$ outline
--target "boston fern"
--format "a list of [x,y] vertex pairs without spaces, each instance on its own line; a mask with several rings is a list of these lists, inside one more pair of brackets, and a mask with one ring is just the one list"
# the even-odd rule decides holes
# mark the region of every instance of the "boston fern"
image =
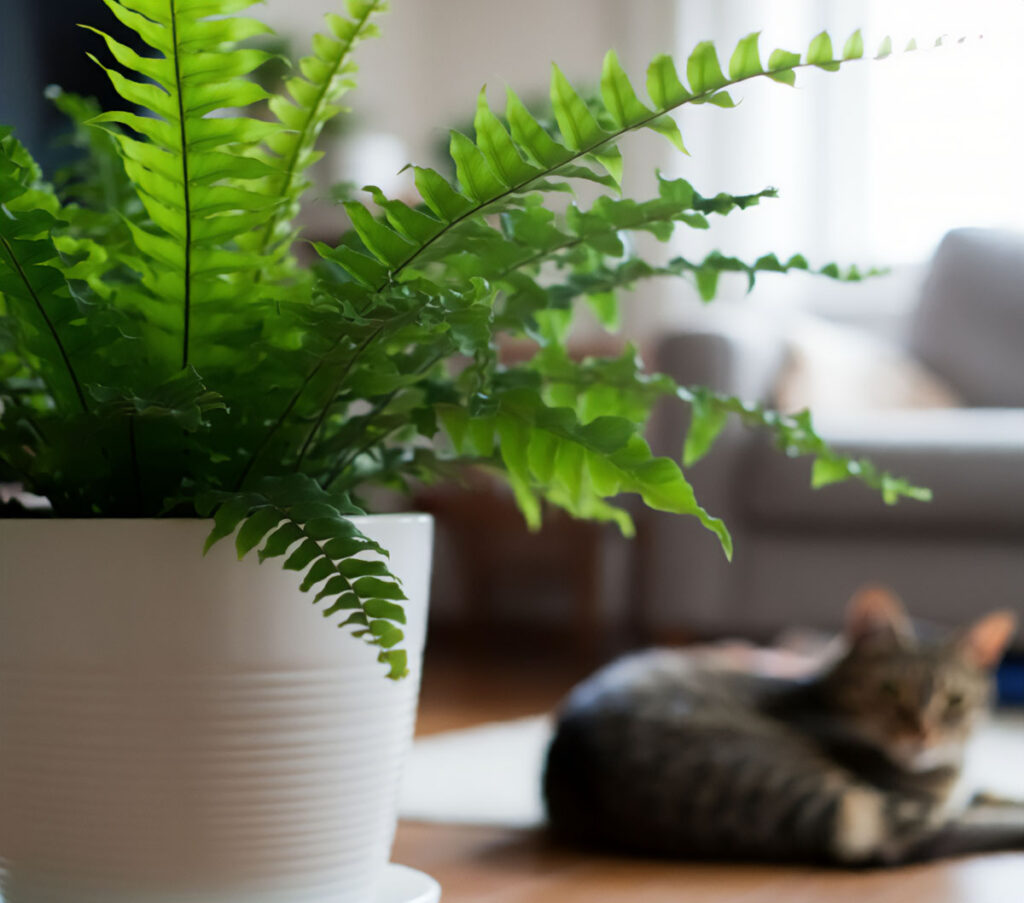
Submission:
[[[575,300],[587,299],[609,329],[616,325],[618,291],[642,279],[670,275],[692,279],[706,301],[714,295],[719,274],[810,270],[804,258],[767,255],[749,263],[721,254],[654,265],[636,257],[625,236],[643,230],[666,242],[677,228],[697,229],[773,194],[703,196],[684,180],[658,179],[656,196],[642,201],[621,198],[620,137],[651,128],[685,151],[671,112],[693,103],[732,107],[729,87],[761,76],[790,85],[803,67],[832,70],[864,53],[856,34],[836,57],[827,34],[816,37],[805,55],[776,50],[762,63],[755,34],[740,41],[724,74],[711,43],[700,43],[686,62],[686,84],[667,55],[654,58],[647,73],[648,102],[640,100],[612,52],[605,59],[598,104],[584,102],[556,66],[550,96],[557,129],[543,127],[511,91],[501,117],[480,93],[472,137],[453,131],[450,146],[458,184],[427,168],[412,167],[421,202],[409,205],[368,186],[368,203],[345,203],[351,229],[333,243],[317,243],[318,264],[303,268],[292,251],[301,235],[294,223],[322,130],[353,83],[352,50],[375,31],[384,0],[347,0],[347,16],[331,14],[280,96],[269,96],[251,76],[270,56],[246,44],[270,30],[253,19],[236,16],[250,0],[102,0],[145,53],[97,31],[97,59],[124,101],[124,109],[100,112],[92,101],[53,91],[53,99],[76,124],[72,141],[88,156],[49,183],[8,128],[0,133],[0,476],[48,499],[55,515],[67,517],[214,516],[209,544],[234,533],[238,554],[283,559],[336,620],[378,647],[392,677],[404,675],[402,590],[387,567],[386,552],[353,526],[361,489],[450,476],[459,462],[502,471],[531,527],[540,524],[543,501],[583,518],[613,521],[628,535],[633,525],[615,498],[633,492],[652,508],[696,517],[732,551],[726,527],[699,505],[678,461],[653,456],[642,434],[654,402],[668,395],[694,408],[685,465],[708,450],[730,412],[774,430],[787,454],[814,454],[817,483],[856,477],[881,490],[888,501],[925,493],[868,465],[833,454],[815,434],[807,416],[785,417],[644,371],[633,348],[619,357],[572,360],[565,346]],[[495,348],[502,335],[535,340],[537,353],[525,364],[503,365]],[[597,186],[598,198],[584,207],[571,192],[581,180]],[[860,279],[858,271],[829,265],[816,272],[838,279]]]

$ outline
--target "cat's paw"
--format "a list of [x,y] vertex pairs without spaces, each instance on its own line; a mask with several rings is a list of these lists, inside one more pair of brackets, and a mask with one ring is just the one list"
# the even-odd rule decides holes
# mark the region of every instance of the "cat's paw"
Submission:
[[832,844],[833,855],[841,862],[852,864],[866,862],[879,857],[888,838],[885,795],[876,790],[864,787],[852,787],[843,791],[839,798],[836,811]]

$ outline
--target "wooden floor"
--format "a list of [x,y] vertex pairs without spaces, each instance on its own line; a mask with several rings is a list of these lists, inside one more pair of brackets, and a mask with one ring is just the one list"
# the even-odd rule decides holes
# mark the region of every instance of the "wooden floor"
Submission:
[[[1001,854],[889,871],[842,872],[806,869],[676,864],[596,857],[553,849],[539,833],[505,829],[452,826],[404,822],[399,827],[392,860],[423,870],[435,877],[443,886],[443,903],[1024,903],[1024,854]],[[527,660],[517,665],[458,661],[447,657],[427,662],[418,730],[422,734],[548,710],[578,675],[580,669]]]

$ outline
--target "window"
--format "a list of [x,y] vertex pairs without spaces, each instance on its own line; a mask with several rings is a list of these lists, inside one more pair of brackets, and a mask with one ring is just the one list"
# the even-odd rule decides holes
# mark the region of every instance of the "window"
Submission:
[[794,92],[769,84],[744,87],[745,100],[737,110],[689,110],[681,120],[695,157],[673,162],[671,171],[701,184],[741,191],[777,184],[783,199],[724,226],[721,243],[749,254],[765,250],[764,235],[781,251],[802,250],[817,257],[900,263],[925,260],[947,229],[968,225],[1024,228],[1024,168],[1020,164],[1024,127],[1019,95],[1015,41],[1024,40],[1024,3],[1007,0],[863,0],[836,2],[729,0],[680,0],[680,53],[687,54],[698,38],[713,36],[724,64],[733,45],[751,27],[763,26],[762,55],[777,46],[801,50],[816,32],[826,27],[840,44],[854,28],[861,27],[870,53],[887,33],[899,49],[913,36],[926,48],[938,34],[966,38],[965,44],[894,57],[884,62],[855,64],[839,75],[803,73]]

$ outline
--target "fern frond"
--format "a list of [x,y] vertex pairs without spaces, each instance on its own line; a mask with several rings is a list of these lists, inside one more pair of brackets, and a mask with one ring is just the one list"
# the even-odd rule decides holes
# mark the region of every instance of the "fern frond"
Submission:
[[259,560],[284,557],[284,569],[304,572],[300,590],[306,592],[319,587],[313,602],[328,601],[321,614],[325,617],[348,613],[338,626],[355,628],[351,633],[380,648],[379,660],[388,667],[388,676],[396,680],[408,674],[407,652],[399,646],[404,637],[401,627],[407,621],[401,603],[407,598],[386,564],[387,551],[360,532],[348,517],[364,513],[345,497],[325,492],[314,480],[302,475],[262,479],[250,490],[240,493],[206,492],[196,500],[199,514],[214,517],[214,525],[205,548],[234,533],[237,553],[241,559],[262,544],[258,551]]
[[731,415],[736,415],[747,427],[764,428],[773,433],[779,449],[789,456],[813,456],[812,487],[818,488],[835,483],[855,479],[880,492],[886,504],[894,504],[902,497],[928,502],[933,497],[930,490],[915,486],[905,479],[880,470],[867,459],[853,459],[835,452],[814,429],[810,412],[805,410],[794,415],[787,415],[704,388],[689,388],[678,387],[676,395],[691,405],[691,423],[686,437],[683,454],[684,466],[691,466],[709,451]]
[[122,219],[138,220],[143,211],[130,181],[126,176],[116,141],[106,130],[94,127],[90,124],[102,111],[98,102],[63,90],[55,85],[46,90],[47,99],[71,122],[72,130],[67,141],[81,155],[56,173],[54,178],[57,194],[65,208],[65,215],[70,227],[79,235],[101,236],[107,248],[114,241],[130,239]]
[[164,383],[147,390],[141,390],[131,394],[108,387],[94,387],[92,395],[105,409],[102,413],[149,419],[167,419],[186,432],[196,432],[207,423],[207,417],[211,412],[227,410],[224,400],[216,393],[209,390],[192,367],[177,373]]
[[285,250],[295,236],[290,222],[298,211],[300,197],[310,184],[304,172],[323,155],[314,148],[325,125],[342,111],[337,102],[353,86],[357,66],[351,59],[353,51],[359,43],[379,33],[373,17],[387,10],[387,0],[347,0],[347,17],[329,13],[325,18],[330,34],[318,33],[313,38],[313,53],[300,62],[300,73],[284,83],[289,96],[279,95],[270,99],[269,107],[284,128],[266,142],[273,153],[262,158],[276,171],[268,179],[270,190],[284,200],[258,234],[256,249],[261,253],[267,253],[279,245]]
[[[103,0],[117,18],[160,56],[146,57],[99,31],[116,62],[135,79],[100,63],[122,99],[153,114],[154,118],[117,110],[101,114],[93,121],[110,126],[121,150],[126,170],[153,225],[128,224],[138,256],[134,262],[149,295],[147,308],[171,308],[163,313],[154,310],[151,318],[177,338],[178,360],[167,364],[185,369],[193,358],[194,320],[209,302],[224,301],[232,292],[222,276],[250,272],[260,264],[259,256],[222,250],[227,242],[266,223],[278,201],[260,189],[271,168],[247,152],[259,142],[280,131],[274,125],[243,117],[208,118],[213,111],[245,107],[268,96],[245,76],[270,58],[264,51],[237,48],[237,42],[269,29],[252,20],[229,15],[253,5],[245,0],[211,0],[201,3],[172,0]],[[116,127],[125,126],[145,141]]]
[[22,345],[33,358],[28,364],[38,371],[50,389],[59,407],[68,410],[88,411],[89,406],[83,384],[77,372],[70,343],[71,323],[79,314],[62,271],[52,236],[60,206],[51,190],[40,183],[40,171],[26,150],[10,133],[8,128],[0,131],[0,290],[6,314],[16,322]]
[[774,254],[766,254],[751,262],[713,251],[699,261],[678,256],[661,265],[652,264],[639,257],[607,257],[589,248],[573,264],[573,270],[560,282],[541,286],[535,278],[516,269],[504,274],[502,281],[507,290],[497,316],[497,322],[505,329],[536,334],[538,314],[543,313],[547,320],[547,337],[559,336],[568,328],[574,299],[582,297],[587,299],[606,328],[615,328],[618,321],[617,291],[631,288],[641,281],[656,278],[685,278],[692,281],[703,301],[708,302],[716,297],[721,273],[736,273],[746,277],[748,291],[752,290],[759,274],[799,271],[844,282],[854,282],[878,275],[883,271],[872,268],[862,270],[853,265],[841,267],[834,262],[815,268],[800,254],[782,260]]
[[[472,259],[467,261],[475,275],[490,279],[499,279],[513,270],[532,268],[555,257],[564,264],[572,262],[562,252],[582,245],[604,255],[621,258],[627,251],[621,237],[630,232],[647,232],[666,242],[680,223],[696,229],[709,229],[708,214],[724,215],[756,205],[761,199],[777,197],[775,189],[769,188],[755,194],[734,196],[722,193],[712,198],[703,197],[684,179],[667,180],[658,176],[658,197],[645,201],[600,196],[587,211],[570,202],[565,212],[563,225],[553,212],[540,205],[523,206],[505,211],[497,228],[482,226],[471,235],[463,236],[455,247],[441,241],[421,257],[421,265],[441,258],[448,253],[472,251]],[[376,200],[381,198],[379,189],[369,186]],[[464,266],[458,272],[470,272]]]
[[539,377],[537,388],[546,404],[553,407],[567,407],[573,409],[581,422],[585,424],[603,415],[624,417],[643,431],[655,405],[660,399],[675,396],[678,388],[673,380],[662,374],[647,372],[636,347],[630,344],[616,357],[588,357],[581,360],[573,360],[564,346],[550,341],[523,367]]
[[569,299],[579,296],[612,291],[620,287],[633,285],[638,280],[662,276],[676,277],[687,276],[693,279],[702,299],[712,301],[717,293],[719,278],[722,273],[737,273],[746,276],[748,289],[752,289],[759,273],[784,273],[796,270],[845,282],[855,282],[879,274],[881,270],[871,269],[863,271],[853,265],[842,267],[833,262],[814,269],[803,255],[797,254],[783,260],[773,254],[766,254],[751,262],[712,251],[700,261],[692,261],[683,257],[675,257],[663,266],[652,265],[639,258],[632,258],[613,266],[597,264],[589,272],[580,270],[574,273],[562,284],[551,288],[552,295],[562,300],[562,307],[566,306]]
[[692,488],[675,461],[654,456],[635,423],[623,417],[601,416],[583,425],[571,408],[549,408],[535,392],[527,389],[515,389],[495,395],[495,412],[473,418],[462,406],[438,406],[438,415],[457,452],[489,456],[496,447],[518,503],[531,527],[541,526],[540,496],[579,516],[616,520],[628,536],[633,530],[626,512],[617,512],[605,501],[624,492],[638,494],[647,506],[658,510],[694,516],[717,536],[727,556],[732,557],[732,540],[723,522],[707,513],[697,502]]
[[[761,63],[755,34],[742,40],[731,58],[728,77],[723,72],[712,43],[699,43],[686,62],[689,86],[684,85],[670,56],[656,56],[648,70],[647,84],[651,105],[642,104],[613,53],[606,58],[602,81],[603,113],[614,126],[606,129],[556,66],[552,69],[551,98],[562,141],[554,139],[510,91],[506,111],[509,130],[489,108],[484,97],[477,101],[476,142],[454,131],[450,148],[459,183],[455,187],[434,170],[414,167],[416,185],[429,213],[414,211],[394,200],[386,208],[391,225],[376,224],[369,250],[385,273],[375,285],[378,289],[416,265],[444,236],[519,195],[565,188],[561,179],[596,179],[617,187],[623,166],[617,142],[626,134],[647,127],[667,136],[678,149],[683,145],[678,129],[668,114],[685,105],[708,103],[726,107],[735,105],[727,89],[763,77],[793,85],[798,70],[813,68],[832,70],[863,55],[856,39],[847,42],[844,56],[833,58],[827,35],[818,35],[804,56],[775,50],[765,68]],[[355,278],[367,279],[367,268],[358,260],[351,261]],[[588,161],[605,170],[603,177],[587,166]]]

